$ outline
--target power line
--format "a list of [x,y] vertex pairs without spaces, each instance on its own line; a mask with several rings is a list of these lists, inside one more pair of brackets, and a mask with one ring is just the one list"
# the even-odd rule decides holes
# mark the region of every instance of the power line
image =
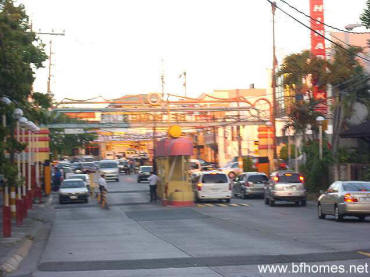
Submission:
[[[324,35],[313,29],[307,25],[285,11],[281,8],[275,4],[276,8],[291,18],[295,21],[302,25],[316,34],[322,37],[326,40],[339,47],[346,51],[347,53],[352,55],[353,53],[348,49],[344,47],[340,44],[328,38]],[[359,58],[368,62],[370,62],[370,60],[361,56],[357,54],[353,55]],[[265,0],[271,4],[274,3],[270,0]]]
[[338,28],[334,26],[327,24],[326,23],[319,20],[313,18],[309,15],[300,10],[287,2],[284,0],[279,0],[284,3],[294,10],[310,19],[315,21],[328,27],[338,31],[353,34],[365,34],[369,32],[354,32]]

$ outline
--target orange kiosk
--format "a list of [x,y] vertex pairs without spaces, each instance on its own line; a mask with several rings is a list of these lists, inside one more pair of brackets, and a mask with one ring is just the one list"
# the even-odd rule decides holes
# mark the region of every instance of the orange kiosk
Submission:
[[161,199],[162,205],[183,206],[190,206],[194,205],[194,194],[192,190],[192,185],[188,174],[189,160],[193,152],[193,144],[191,138],[181,137],[181,129],[177,126],[172,126],[168,131],[170,138],[163,139],[157,142],[155,149],[155,159],[158,177],[161,179],[157,187],[157,196]]

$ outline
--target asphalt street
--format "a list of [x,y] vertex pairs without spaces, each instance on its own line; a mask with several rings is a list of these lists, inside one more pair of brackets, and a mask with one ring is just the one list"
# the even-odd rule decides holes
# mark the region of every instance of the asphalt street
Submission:
[[[135,176],[121,176],[119,182],[109,183],[108,201],[110,209],[103,209],[98,206],[95,199],[90,199],[89,203],[59,204],[55,194],[54,205],[55,219],[49,235],[45,240],[44,246],[39,248],[39,257],[36,270],[32,276],[90,276],[240,276],[287,276],[283,273],[265,274],[259,272],[259,265],[300,263],[304,262],[310,265],[342,265],[346,266],[370,264],[370,217],[364,222],[360,222],[355,218],[350,218],[342,222],[335,222],[333,217],[322,221],[317,218],[315,203],[310,201],[305,208],[283,203],[274,207],[265,206],[262,199],[233,199],[230,205],[226,203],[206,203],[187,208],[164,207],[157,203],[149,203],[148,183],[137,184]],[[305,273],[300,272],[293,276],[317,276],[315,272]],[[20,272],[26,272],[22,268],[12,276],[22,276]],[[354,276],[348,272],[339,276]],[[369,276],[364,271],[363,276]]]

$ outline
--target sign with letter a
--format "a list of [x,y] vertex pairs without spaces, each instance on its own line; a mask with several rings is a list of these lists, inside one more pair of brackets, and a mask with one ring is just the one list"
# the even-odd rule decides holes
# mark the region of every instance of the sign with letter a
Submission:
[[[325,39],[323,36],[325,35],[324,20],[324,9],[323,0],[310,0],[310,6],[311,26],[312,31],[311,32],[311,50],[312,54],[322,59],[326,59]],[[328,110],[327,103],[327,94],[325,90],[321,89],[316,85],[314,83],[313,92],[313,96],[315,100],[323,101],[317,105],[315,110],[320,112],[326,115]]]

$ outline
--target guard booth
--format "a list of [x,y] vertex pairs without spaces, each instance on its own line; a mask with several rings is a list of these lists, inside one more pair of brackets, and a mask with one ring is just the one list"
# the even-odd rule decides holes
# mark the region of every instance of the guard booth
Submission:
[[181,137],[181,129],[177,126],[172,126],[169,131],[170,138],[163,139],[157,142],[155,149],[155,159],[157,174],[160,179],[160,181],[157,187],[157,194],[163,205],[182,206],[190,206],[194,205],[194,194],[192,190],[192,185],[188,171],[189,169],[189,160],[193,150],[193,144],[191,138]]

